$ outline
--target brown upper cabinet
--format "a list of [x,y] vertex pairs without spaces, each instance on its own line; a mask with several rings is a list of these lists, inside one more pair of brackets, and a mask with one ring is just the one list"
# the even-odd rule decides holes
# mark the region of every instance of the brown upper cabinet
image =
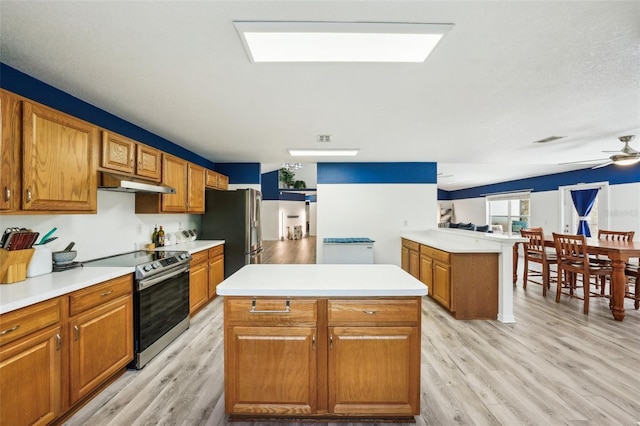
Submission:
[[162,183],[176,189],[176,194],[156,194],[136,193],[136,213],[204,213],[205,169],[180,158],[167,154],[163,154],[162,169]]
[[217,172],[206,169],[206,187],[209,188],[223,190],[228,190],[228,176],[223,175]]
[[157,149],[138,143],[135,141],[112,132],[102,131],[102,148],[101,167],[107,169],[128,174],[132,174],[158,182],[161,178],[161,152]]
[[97,206],[98,131],[97,127],[78,119],[49,108],[23,100],[22,139],[22,210],[45,212],[65,211],[70,212],[96,212]]
[[0,183],[2,192],[0,196],[0,211],[4,212],[18,210],[20,209],[20,193],[21,189],[20,170],[21,124],[22,105],[20,101],[15,97],[4,91],[0,91],[0,111],[2,119],[2,124],[0,130]]

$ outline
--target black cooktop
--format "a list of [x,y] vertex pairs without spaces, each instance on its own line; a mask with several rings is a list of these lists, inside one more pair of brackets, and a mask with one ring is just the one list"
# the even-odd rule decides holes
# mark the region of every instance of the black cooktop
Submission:
[[167,258],[174,258],[185,252],[177,251],[156,251],[138,250],[140,251],[135,251],[96,259],[82,262],[86,266],[103,266],[126,267],[133,267],[139,265],[156,261]]

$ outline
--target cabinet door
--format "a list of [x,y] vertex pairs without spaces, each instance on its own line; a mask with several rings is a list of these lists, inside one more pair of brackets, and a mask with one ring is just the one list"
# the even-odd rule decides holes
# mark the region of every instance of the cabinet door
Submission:
[[205,168],[189,163],[188,166],[188,211],[191,213],[204,213],[205,182]]
[[208,288],[208,265],[207,261],[196,263],[197,264],[192,264],[189,277],[190,281],[189,286],[190,314],[192,314],[207,303],[209,299]]
[[218,189],[218,178],[219,174],[217,172],[210,170],[206,170],[205,175],[205,186],[208,188]]
[[136,159],[137,157],[136,174],[146,177],[155,181],[160,181],[162,168],[161,157],[161,151],[142,144],[137,144],[137,152]]
[[135,171],[135,165],[136,143],[132,140],[122,136],[110,132],[102,131],[102,148],[101,167],[133,174]]
[[433,296],[433,260],[428,256],[420,253],[420,268],[419,266],[420,274],[420,281],[427,285],[428,289],[429,295]]
[[432,297],[448,309],[451,310],[451,290],[450,269],[449,265],[434,261],[433,264],[433,290]]
[[26,425],[43,425],[48,424],[61,413],[61,327],[52,329],[34,333],[25,338],[4,346],[0,348],[0,424],[17,426]]
[[403,246],[401,248],[401,268],[408,273],[410,272],[409,269],[409,250],[407,247]]
[[418,280],[420,277],[420,265],[419,254],[418,252],[413,250],[409,250],[409,273]]
[[368,415],[383,413],[387,415],[419,415],[419,365],[420,356],[417,327],[329,327],[329,361],[328,368],[329,380],[329,412],[333,414]]
[[70,403],[74,403],[90,392],[119,370],[127,365],[133,358],[133,305],[132,296],[125,296],[88,311],[71,319],[69,323],[71,340],[70,359]]
[[187,184],[187,162],[179,158],[169,155],[163,154],[162,181],[176,190],[176,194],[163,194],[162,197],[161,207],[163,212],[186,212],[187,208],[186,204],[187,200],[186,196]]
[[0,190],[2,191],[0,195],[0,211],[6,211],[19,210],[20,206],[20,185],[21,181],[20,170],[21,118],[21,102],[16,98],[3,91],[0,91],[0,111],[2,122],[0,129]]
[[228,190],[229,180],[228,176],[220,174],[218,176],[218,189],[224,190]]
[[208,281],[209,288],[208,293],[210,299],[216,296],[216,289],[217,285],[221,283],[224,279],[224,256],[221,255],[209,260],[209,283]]
[[317,361],[315,335],[317,329],[304,327],[245,327],[237,326],[227,328],[225,332],[225,381],[225,394],[226,412],[234,414],[302,415],[315,413],[317,404],[316,367]]
[[22,171],[23,179],[22,210],[54,211],[96,211],[97,199],[98,131],[96,127],[82,121],[48,108],[24,101],[23,106],[23,158]]

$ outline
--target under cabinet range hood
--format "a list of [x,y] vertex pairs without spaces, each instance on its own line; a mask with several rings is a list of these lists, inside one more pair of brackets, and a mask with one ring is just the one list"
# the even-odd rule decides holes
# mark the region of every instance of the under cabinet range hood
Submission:
[[99,175],[99,182],[98,189],[121,192],[129,192],[133,193],[140,192],[166,194],[175,194],[177,190],[167,185],[134,177],[119,175],[111,173],[101,172]]

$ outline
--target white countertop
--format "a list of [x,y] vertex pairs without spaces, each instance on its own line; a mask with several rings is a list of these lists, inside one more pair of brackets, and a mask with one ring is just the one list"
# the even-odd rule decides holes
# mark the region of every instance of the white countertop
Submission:
[[[55,272],[27,279],[20,282],[9,284],[0,284],[0,314],[8,312],[53,298],[121,276],[134,273],[134,267],[81,267],[62,272]],[[191,254],[223,244],[224,240],[197,240],[190,242],[167,246],[157,249],[167,251],[171,250],[187,251]]]
[[422,296],[427,294],[427,287],[397,266],[378,264],[369,265],[351,264],[251,264],[243,267],[216,287],[217,294],[224,296],[289,296],[328,297],[339,296],[343,297],[410,296]]
[[452,253],[500,253],[502,250],[501,245],[506,244],[511,246],[515,243],[525,241],[521,236],[511,235],[482,233],[475,231],[452,229],[433,229],[435,230],[415,231],[402,232],[401,237],[418,243],[446,251]]

